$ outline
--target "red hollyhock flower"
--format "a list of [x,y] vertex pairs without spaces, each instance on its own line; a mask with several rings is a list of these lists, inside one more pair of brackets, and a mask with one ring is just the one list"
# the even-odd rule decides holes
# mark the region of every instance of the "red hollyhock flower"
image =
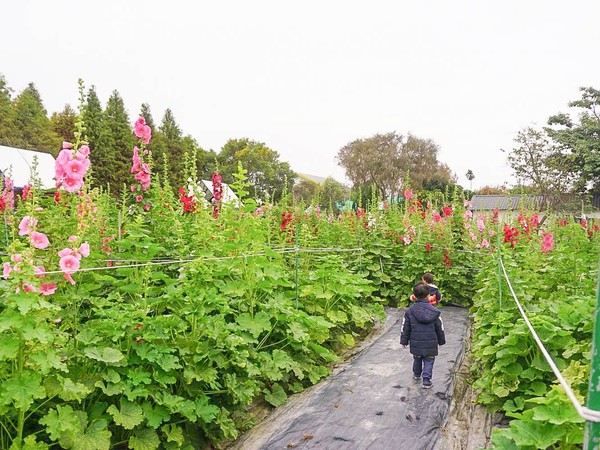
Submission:
[[426,242],[425,247],[426,251],[429,251],[433,249],[433,246],[431,244],[427,243]]

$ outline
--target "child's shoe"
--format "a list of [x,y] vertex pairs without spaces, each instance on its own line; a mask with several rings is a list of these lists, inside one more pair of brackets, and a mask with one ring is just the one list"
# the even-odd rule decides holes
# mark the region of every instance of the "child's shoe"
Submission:
[[419,375],[413,374],[413,379],[416,380],[420,380],[421,378],[421,376]]
[[432,388],[433,385],[430,379],[428,379],[424,378],[423,381],[422,387],[425,389],[429,389]]

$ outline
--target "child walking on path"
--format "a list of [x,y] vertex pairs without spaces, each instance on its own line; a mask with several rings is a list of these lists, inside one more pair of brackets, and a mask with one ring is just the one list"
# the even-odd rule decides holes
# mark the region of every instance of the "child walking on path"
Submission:
[[423,274],[422,278],[422,282],[429,288],[428,297],[429,303],[433,305],[440,304],[441,300],[441,294],[439,288],[433,283],[434,277],[432,273],[428,272]]
[[402,324],[400,342],[404,349],[410,342],[410,351],[413,356],[413,377],[417,380],[422,377],[423,388],[432,388],[431,380],[435,358],[438,354],[438,346],[446,343],[444,330],[440,310],[430,304],[428,300],[429,287],[423,283],[417,283],[413,289],[413,293],[416,298],[415,302],[406,310]]

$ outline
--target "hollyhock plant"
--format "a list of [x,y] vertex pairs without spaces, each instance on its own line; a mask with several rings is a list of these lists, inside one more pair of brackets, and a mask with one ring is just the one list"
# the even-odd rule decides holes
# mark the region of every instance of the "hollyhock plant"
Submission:
[[144,117],[139,116],[134,125],[134,132],[135,136],[139,139],[145,144],[149,144],[151,137],[152,132],[150,127],[146,123]]
[[82,145],[79,150],[73,150],[73,146],[67,142],[63,142],[63,148],[56,159],[55,164],[55,179],[57,188],[62,188],[68,192],[73,193],[77,192],[83,187],[84,183],[83,179],[90,165],[89,154],[90,151],[88,145]]
[[221,206],[223,193],[222,180],[222,176],[217,173],[212,173],[213,193],[213,217],[217,219]]
[[[42,283],[39,290],[42,295],[46,295],[46,296],[54,294],[57,288],[57,284],[53,283]],[[61,323],[56,321],[55,321],[55,323]]]
[[48,237],[43,233],[38,232],[34,231],[35,232],[32,232],[30,236],[30,240],[33,246],[38,249],[43,249],[47,248],[50,243]]
[[543,234],[542,243],[542,247],[541,251],[545,254],[547,254],[553,249],[554,245],[554,236],[552,233],[548,233],[544,230]]
[[0,210],[10,210],[14,209],[14,185],[12,180],[8,177],[4,177],[4,188],[2,192],[2,196],[0,198]]
[[412,190],[413,189],[406,189],[404,192],[404,197],[406,200],[410,200],[414,198],[414,194]]
[[19,235],[22,236],[30,234],[32,232],[32,228],[36,227],[38,222],[37,219],[29,216],[24,216],[19,225]]

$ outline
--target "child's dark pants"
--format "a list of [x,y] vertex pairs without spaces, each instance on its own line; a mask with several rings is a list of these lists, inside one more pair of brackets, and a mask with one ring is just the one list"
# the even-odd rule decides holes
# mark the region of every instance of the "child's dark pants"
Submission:
[[421,356],[413,355],[413,372],[415,376],[421,376],[425,379],[431,380],[432,376],[433,367],[435,359],[435,356]]

